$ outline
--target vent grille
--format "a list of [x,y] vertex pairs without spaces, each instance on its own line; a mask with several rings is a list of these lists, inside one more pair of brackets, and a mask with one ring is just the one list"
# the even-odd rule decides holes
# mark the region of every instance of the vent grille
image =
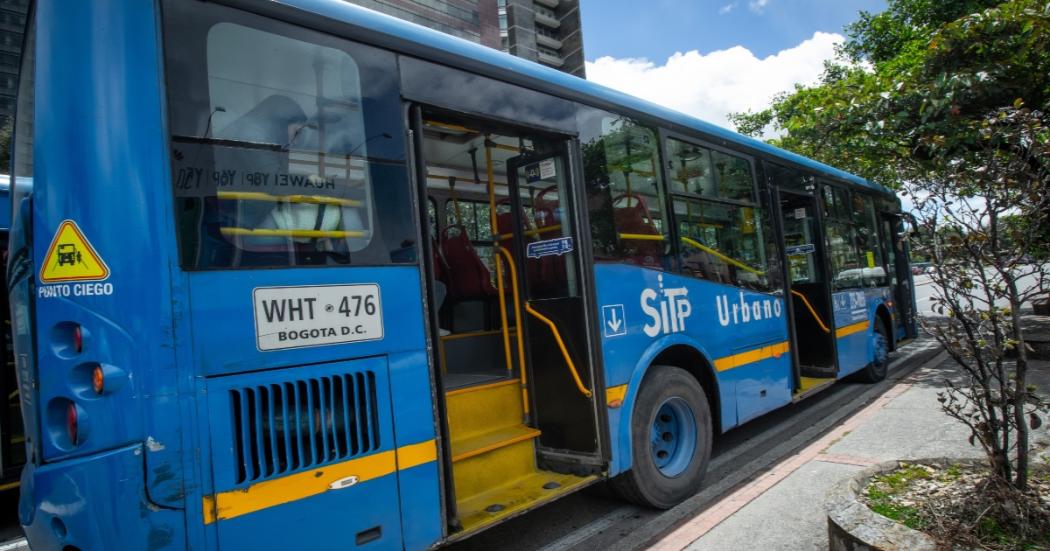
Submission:
[[255,482],[290,472],[323,465],[379,449],[379,438],[375,374],[371,370],[359,373],[325,376],[288,382],[259,385],[229,390],[234,433],[236,483]]

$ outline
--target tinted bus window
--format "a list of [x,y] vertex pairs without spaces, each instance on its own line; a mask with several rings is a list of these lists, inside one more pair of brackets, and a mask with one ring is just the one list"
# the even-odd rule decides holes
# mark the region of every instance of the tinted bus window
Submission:
[[404,157],[403,133],[399,111],[396,68],[392,54],[217,6],[168,2],[166,7],[166,52],[172,137],[173,175],[182,263],[190,269],[415,262],[415,245]]
[[628,118],[587,110],[581,121],[583,157],[595,259],[601,261],[619,261],[659,269],[666,269],[670,242],[666,218],[656,135],[654,130],[640,125]]
[[766,291],[777,284],[779,270],[770,270],[770,261],[776,257],[774,237],[768,222],[768,210],[755,201],[754,179],[750,160],[675,139],[668,139],[666,143],[671,188],[673,192],[673,215],[678,232],[681,270],[687,274],[717,282]]

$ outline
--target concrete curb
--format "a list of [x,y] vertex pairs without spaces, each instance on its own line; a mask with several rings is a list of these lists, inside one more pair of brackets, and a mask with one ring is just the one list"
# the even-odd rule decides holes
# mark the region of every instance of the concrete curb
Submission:
[[[895,551],[899,550],[936,551],[944,548],[932,537],[874,512],[859,497],[872,478],[878,475],[895,470],[906,464],[922,463],[943,466],[952,465],[983,465],[983,460],[938,458],[916,460],[884,462],[868,468],[842,482],[829,492],[826,506],[828,523],[829,551]],[[970,548],[953,545],[952,549],[962,551]]]

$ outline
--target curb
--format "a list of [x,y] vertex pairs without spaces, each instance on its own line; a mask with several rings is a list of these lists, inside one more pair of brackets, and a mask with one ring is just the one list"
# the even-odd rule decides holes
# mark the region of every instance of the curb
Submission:
[[[936,551],[944,548],[932,537],[874,512],[860,499],[860,495],[873,477],[899,468],[905,464],[930,464],[943,466],[952,464],[983,465],[982,460],[964,459],[935,458],[903,461],[888,461],[870,467],[845,480],[829,492],[826,505],[828,525],[829,551],[894,551],[899,550]],[[962,551],[965,547],[951,547]]]

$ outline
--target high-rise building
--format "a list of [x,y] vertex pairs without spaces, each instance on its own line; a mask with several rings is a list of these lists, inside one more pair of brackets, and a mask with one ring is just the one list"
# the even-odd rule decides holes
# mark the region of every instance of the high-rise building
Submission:
[[550,66],[580,77],[585,77],[585,70],[579,0],[497,0],[498,4],[502,49],[514,55]]
[[0,127],[10,122],[15,110],[15,102],[24,28],[29,0],[0,0]]
[[491,47],[503,50],[517,56],[544,64],[581,77],[585,75],[579,0],[345,0],[350,2]]

